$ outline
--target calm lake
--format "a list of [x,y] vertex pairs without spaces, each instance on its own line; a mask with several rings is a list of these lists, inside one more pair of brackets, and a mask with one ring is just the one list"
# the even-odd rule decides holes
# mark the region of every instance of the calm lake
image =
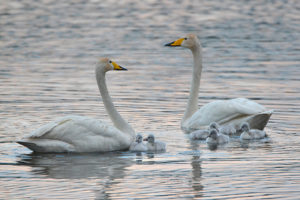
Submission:
[[[151,0],[141,1],[125,0],[91,1],[77,0],[67,1],[45,0],[2,0],[0,6],[0,199],[256,199],[299,199],[300,193],[300,16],[300,5],[298,0],[279,1],[273,0],[191,1]],[[95,80],[94,69],[97,58],[108,56],[129,71],[109,72],[107,76],[108,89],[120,114],[133,126],[137,133],[147,134],[152,133],[167,144],[167,151],[163,153],[144,153],[120,152],[85,154],[34,154],[28,149],[14,142],[19,138],[58,117],[71,114],[88,116],[111,122],[105,111]],[[197,34],[203,46],[203,70],[200,89],[199,106],[214,100],[241,97],[249,98],[275,111],[265,129],[269,138],[244,144],[236,137],[227,144],[211,150],[203,141],[192,141],[180,130],[180,122],[186,106],[192,73],[192,56],[189,50],[178,48],[168,48],[163,45],[186,35],[188,32]]]

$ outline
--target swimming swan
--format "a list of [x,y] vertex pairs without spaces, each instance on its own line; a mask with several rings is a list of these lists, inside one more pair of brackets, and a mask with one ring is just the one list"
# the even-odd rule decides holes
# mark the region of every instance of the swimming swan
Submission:
[[212,129],[216,129],[217,131],[219,127],[217,123],[213,122],[209,125],[208,129],[197,130],[190,133],[189,137],[191,138],[189,139],[196,140],[203,140],[207,139],[208,135],[209,136],[211,128]]
[[229,138],[228,136],[221,133],[217,133],[219,132],[215,129],[211,129],[208,137],[206,140],[206,143],[211,144],[222,144],[227,143],[229,142]]
[[137,134],[136,137],[135,143],[134,141],[130,146],[129,150],[132,151],[134,151],[143,152],[148,150],[147,146],[143,143],[143,138],[141,134]]
[[250,127],[248,123],[246,122],[241,125],[241,130],[243,131],[241,135],[240,134],[240,139],[244,140],[261,139],[265,137],[266,137],[266,132],[261,130],[254,129],[250,129]]
[[227,124],[222,126],[221,127],[218,123],[215,122],[211,123],[210,127],[215,129],[219,132],[226,135],[235,135],[237,131],[235,127],[231,124]]
[[192,83],[190,91],[189,99],[187,105],[183,118],[181,122],[181,127],[184,131],[189,132],[196,130],[202,129],[206,126],[212,122],[216,122],[221,125],[232,124],[237,128],[241,123],[245,121],[249,123],[251,127],[258,129],[263,130],[273,112],[274,111],[267,111],[265,107],[253,101],[243,98],[239,98],[228,100],[219,100],[211,102],[203,106],[198,110],[198,95],[199,91],[201,74],[202,70],[202,50],[200,42],[195,34],[188,34],[185,38],[181,38],[173,42],[166,44],[165,46],[175,47],[179,46],[187,48],[191,50],[193,55],[194,64],[193,71]]
[[143,139],[146,141],[148,141],[147,144],[148,151],[165,151],[166,149],[166,144],[163,142],[159,141],[155,141],[155,138],[153,134],[149,134],[147,138]]
[[25,146],[33,151],[46,153],[51,152],[55,153],[70,152],[103,152],[119,150],[127,150],[132,142],[134,141],[135,133],[131,126],[122,118],[115,108],[107,89],[105,77],[106,72],[113,70],[127,70],[107,58],[102,58],[97,62],[95,70],[97,83],[100,91],[105,108],[111,119],[114,125],[115,126],[110,125],[105,122],[100,120],[82,116],[70,116],[62,117],[41,127],[22,139],[18,143]]

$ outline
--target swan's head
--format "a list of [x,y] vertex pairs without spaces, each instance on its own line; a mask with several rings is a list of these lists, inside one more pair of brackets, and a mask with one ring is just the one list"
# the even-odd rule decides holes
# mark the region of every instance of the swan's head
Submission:
[[153,134],[149,134],[147,138],[144,139],[144,140],[149,142],[147,143],[154,143],[155,142],[155,138]]
[[140,143],[144,140],[143,139],[142,135],[138,134],[136,136],[136,140],[134,140],[138,143]]
[[176,47],[180,46],[183,47],[190,49],[194,49],[195,47],[199,46],[200,43],[196,35],[194,34],[188,34],[186,37],[180,38],[176,40],[165,45],[165,46]]
[[215,130],[219,131],[219,126],[216,122],[212,122],[209,126],[209,129],[217,129]]
[[127,70],[126,68],[122,67],[115,62],[111,60],[108,58],[103,58],[99,59],[99,60],[96,65],[96,68],[103,70],[105,72],[112,70]]
[[209,136],[207,137],[213,138],[211,139],[217,140],[217,133],[218,133],[216,129],[211,129],[209,133]]
[[246,122],[244,122],[241,126],[241,128],[239,128],[243,131],[241,132],[248,132],[250,129],[250,127],[248,123]]

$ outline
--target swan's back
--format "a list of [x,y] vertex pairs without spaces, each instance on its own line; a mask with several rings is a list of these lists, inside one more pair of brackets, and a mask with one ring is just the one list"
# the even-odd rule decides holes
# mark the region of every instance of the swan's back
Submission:
[[[225,100],[220,100],[214,101],[204,105],[197,111],[187,120],[182,124],[182,128],[188,131],[200,129],[208,125],[212,122],[218,122],[220,125],[232,122],[237,119],[245,118],[256,115],[262,113],[266,111],[265,107],[253,101],[243,98],[235,98],[237,99]],[[237,124],[233,123],[234,126],[239,126],[238,122],[235,123]],[[266,119],[267,121],[272,113],[270,113],[268,118]]]
[[24,137],[25,138],[18,142],[34,151],[39,152],[43,149],[43,152],[48,152],[47,148],[53,152],[52,149],[56,150],[53,146],[57,145],[57,152],[75,151],[78,152],[98,152],[120,150],[124,149],[128,149],[130,145],[134,139],[134,136],[128,138],[128,134],[122,132],[118,129],[102,121],[87,117],[79,116],[67,116],[58,119],[52,122],[41,127],[35,131],[28,135]]

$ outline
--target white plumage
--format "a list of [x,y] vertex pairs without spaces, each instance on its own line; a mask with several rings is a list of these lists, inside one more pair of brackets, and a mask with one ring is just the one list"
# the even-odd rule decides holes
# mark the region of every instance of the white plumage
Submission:
[[45,153],[52,152],[102,152],[128,149],[130,145],[133,141],[135,136],[135,132],[131,127],[120,115],[115,109],[107,90],[105,79],[105,72],[112,70],[127,70],[106,58],[102,58],[97,64],[96,69],[96,77],[99,89],[107,112],[113,122],[114,126],[110,125],[103,121],[82,116],[68,116],[59,118],[54,121],[47,124],[34,131],[30,134],[26,136],[21,140],[17,142],[36,152],[41,152]]
[[177,40],[165,45],[168,46],[181,46],[189,49],[192,51],[194,63],[193,72],[192,83],[188,103],[181,124],[182,129],[187,132],[204,129],[207,126],[212,122],[216,122],[222,126],[223,125],[231,124],[233,127],[237,127],[243,122],[247,122],[254,128],[262,130],[266,125],[273,111],[269,111],[263,106],[255,102],[248,99],[243,98],[239,98],[228,100],[219,100],[211,102],[202,106],[198,111],[198,99],[202,69],[202,50],[200,42],[197,37],[193,34],[188,34],[185,38],[181,38]]

